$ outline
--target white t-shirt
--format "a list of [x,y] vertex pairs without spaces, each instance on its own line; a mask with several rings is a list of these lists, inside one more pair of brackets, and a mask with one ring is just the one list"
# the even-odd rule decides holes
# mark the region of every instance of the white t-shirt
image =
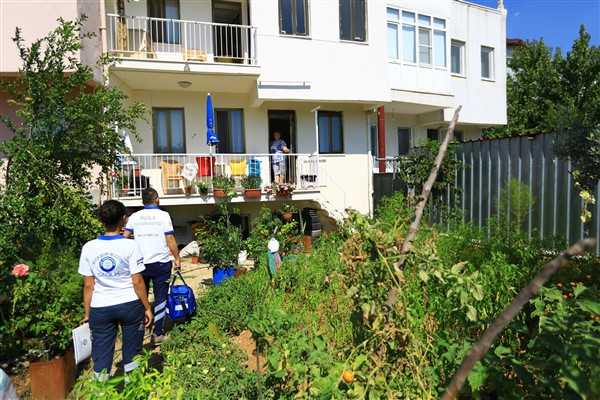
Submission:
[[169,251],[165,236],[174,233],[172,222],[170,216],[167,212],[160,210],[158,206],[145,206],[143,209],[131,215],[125,228],[128,231],[134,234],[135,241],[141,254],[144,258],[144,263],[147,264],[158,262],[170,262]]
[[96,279],[90,307],[105,307],[124,303],[136,300],[138,297],[134,290],[131,275],[142,272],[145,268],[142,257],[133,240],[126,239],[122,234],[113,236],[101,236],[86,243],[82,249],[78,273],[84,276],[92,276]]

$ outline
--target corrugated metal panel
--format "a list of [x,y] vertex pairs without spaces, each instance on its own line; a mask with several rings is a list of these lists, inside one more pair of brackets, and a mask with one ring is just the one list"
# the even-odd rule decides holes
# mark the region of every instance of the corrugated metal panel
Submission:
[[[456,185],[461,191],[449,191],[443,201],[449,206],[459,206],[463,211],[465,221],[471,221],[481,228],[491,216],[498,216],[498,198],[501,191],[512,177],[529,186],[534,202],[529,205],[529,214],[522,228],[529,233],[530,237],[535,233],[541,239],[563,236],[571,245],[584,237],[584,225],[579,218],[583,203],[573,185],[573,181],[569,172],[572,167],[569,161],[558,160],[551,149],[557,137],[555,133],[542,134],[465,142],[456,147],[456,157],[464,163],[467,167],[457,172]],[[392,182],[392,174],[374,174],[374,203],[376,207],[382,195],[390,195],[400,187],[397,181]],[[600,183],[595,190],[596,204],[588,207],[592,213],[592,225],[587,236],[600,238]],[[600,255],[600,239],[596,246],[595,253]]]
[[[462,143],[457,148],[456,154],[468,167],[458,173],[457,186],[463,189],[458,204],[466,214],[466,219],[482,227],[490,216],[498,214],[497,200],[501,190],[506,187],[509,180],[513,178],[529,186],[535,201],[529,208],[529,215],[524,227],[530,234],[536,230],[540,238],[550,238],[556,235],[565,237],[570,245],[584,237],[584,225],[579,218],[583,203],[574,187],[570,173],[572,163],[557,159],[552,150],[552,145],[556,139],[556,134],[537,134],[539,135],[501,138]],[[600,184],[596,189],[596,205],[590,205],[593,221],[589,236],[600,238]],[[596,254],[600,254],[600,241],[595,248]]]

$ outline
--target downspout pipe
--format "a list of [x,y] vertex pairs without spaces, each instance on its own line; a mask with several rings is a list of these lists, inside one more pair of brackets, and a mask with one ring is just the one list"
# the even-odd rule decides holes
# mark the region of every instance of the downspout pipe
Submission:
[[378,168],[380,173],[386,172],[386,160],[385,162],[386,155],[385,132],[385,118],[384,105],[377,108],[378,122],[377,126],[378,128],[378,158],[380,159]]

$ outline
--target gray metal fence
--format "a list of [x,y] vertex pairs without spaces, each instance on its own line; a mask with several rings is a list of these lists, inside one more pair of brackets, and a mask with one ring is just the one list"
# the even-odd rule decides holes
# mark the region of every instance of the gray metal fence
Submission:
[[[458,206],[464,211],[465,219],[482,227],[490,217],[499,215],[498,200],[501,190],[507,187],[510,180],[514,179],[529,186],[531,194],[535,200],[529,207],[528,218],[524,227],[531,236],[535,235],[541,239],[562,236],[571,244],[584,237],[584,225],[580,218],[583,202],[574,188],[571,176],[571,162],[560,160],[554,155],[552,148],[557,137],[556,133],[541,133],[531,135],[472,141],[459,144],[456,149],[456,157],[462,160],[467,167],[457,173],[456,185],[461,191],[447,193],[446,202],[449,206]],[[592,222],[588,236],[600,238],[600,184],[595,189],[596,204],[587,206],[592,214]],[[596,243],[595,253],[600,255],[600,242]]]

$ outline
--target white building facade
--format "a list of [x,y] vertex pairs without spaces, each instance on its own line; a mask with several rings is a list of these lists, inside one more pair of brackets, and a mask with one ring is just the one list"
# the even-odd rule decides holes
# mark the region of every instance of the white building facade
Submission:
[[[492,9],[458,0],[407,1],[341,0],[337,1],[297,0],[195,1],[167,0],[145,1],[110,0],[98,2],[59,2],[69,16],[84,9],[90,19],[86,26],[98,33],[97,42],[89,44],[81,58],[92,62],[103,50],[121,57],[123,61],[111,69],[110,84],[123,89],[132,101],[143,101],[151,112],[149,122],[140,122],[138,128],[142,141],[132,140],[132,158],[126,157],[122,167],[144,179],[133,179],[133,191],[110,193],[131,206],[140,206],[139,188],[150,184],[161,193],[161,205],[168,207],[176,223],[189,220],[215,206],[212,196],[184,195],[184,187],[193,182],[179,176],[188,163],[197,166],[192,180],[209,182],[216,173],[236,176],[259,173],[265,186],[274,179],[270,166],[269,147],[276,129],[292,150],[286,157],[286,180],[298,186],[292,197],[283,199],[265,195],[255,200],[240,196],[233,200],[249,216],[255,215],[263,203],[275,207],[281,200],[323,209],[338,217],[346,207],[365,213],[372,212],[372,175],[384,166],[373,159],[402,155],[424,138],[441,138],[457,106],[463,107],[455,130],[459,139],[479,138],[482,128],[506,123],[506,10]],[[7,8],[22,6],[2,1],[3,48],[15,25],[21,26],[28,37],[32,37],[28,20],[6,21]],[[217,147],[206,146],[206,94],[211,93],[216,132],[220,142]],[[15,67],[3,62],[3,72]]]

